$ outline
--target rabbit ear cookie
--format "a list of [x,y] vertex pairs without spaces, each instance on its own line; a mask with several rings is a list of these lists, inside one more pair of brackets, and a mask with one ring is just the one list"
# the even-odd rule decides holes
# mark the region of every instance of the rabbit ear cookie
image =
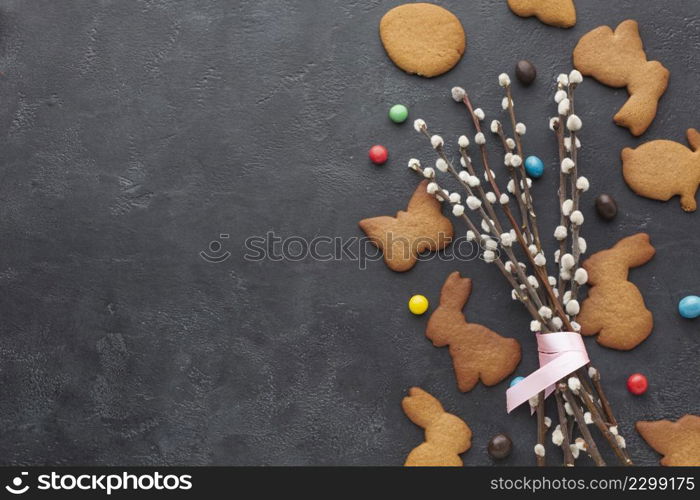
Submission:
[[651,333],[653,326],[653,315],[646,307],[641,291],[628,280],[629,269],[643,265],[654,257],[655,251],[646,233],[639,233],[623,239],[610,249],[597,252],[582,264],[588,275],[588,296],[581,306],[581,310],[576,320],[581,326],[581,335],[592,335],[599,334],[597,341],[603,346],[620,350],[631,350],[645,340]]
[[467,392],[474,388],[480,379],[487,386],[495,385],[504,379],[514,371],[521,359],[521,348],[517,340],[503,337],[485,326],[467,321],[463,309],[471,294],[472,280],[468,278],[462,278],[459,272],[454,272],[446,280],[441,291],[440,305],[431,315],[426,328],[426,337],[437,347],[448,346],[453,363],[455,374],[460,391]]
[[660,461],[661,465],[668,466],[700,466],[700,416],[692,415],[686,415],[674,422],[668,420],[650,421],[640,421],[636,423],[636,429],[642,437],[654,450],[663,455]]
[[440,402],[434,397],[418,387],[414,387],[409,390],[409,395],[403,398],[402,405],[404,412],[411,421],[425,430],[425,441],[410,452],[405,462],[405,466],[462,466],[463,462],[459,456],[470,448],[472,433],[470,428],[462,419],[445,411]]
[[453,235],[453,226],[451,221],[442,214],[442,207],[435,197],[427,192],[428,180],[424,180],[419,185],[408,204],[407,210],[398,212],[395,217],[389,216],[381,216],[362,220],[358,224],[373,244],[383,252],[385,262],[390,269],[399,272],[407,271],[415,265],[418,259],[418,255],[426,251],[435,251],[443,249],[451,242]]
[[521,17],[529,17],[534,16],[543,23],[553,26],[563,28],[570,28],[576,24],[576,11],[573,0],[508,0],[508,4],[511,10],[517,15]]
[[622,149],[623,176],[629,187],[638,195],[662,201],[666,201],[675,196],[680,196],[681,207],[684,211],[691,212],[697,209],[696,193],[700,184],[700,132],[694,129],[689,129],[686,134],[690,148],[680,143],[668,140],[656,140],[645,143],[635,149],[629,148]]
[[592,76],[600,82],[611,87],[626,87],[630,98],[614,117],[614,122],[618,125],[628,128],[633,135],[638,136],[645,132],[655,117],[659,100],[667,89],[670,73],[659,61],[648,61],[639,32],[637,21],[625,20],[613,31],[609,26],[601,26],[587,33],[580,39],[573,52],[573,65],[584,75]]

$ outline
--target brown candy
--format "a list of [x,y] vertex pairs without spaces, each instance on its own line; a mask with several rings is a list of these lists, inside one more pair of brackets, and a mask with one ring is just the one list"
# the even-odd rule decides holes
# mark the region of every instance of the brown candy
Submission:
[[601,194],[596,198],[595,203],[596,209],[601,218],[608,220],[612,220],[617,214],[618,210],[617,205],[613,197],[607,194]]
[[512,451],[512,441],[506,434],[497,434],[490,439],[487,449],[489,455],[495,459],[503,459],[508,457]]
[[525,60],[521,60],[517,62],[515,70],[516,76],[517,78],[523,85],[528,86],[533,83],[536,78],[537,72],[535,66],[529,61]]

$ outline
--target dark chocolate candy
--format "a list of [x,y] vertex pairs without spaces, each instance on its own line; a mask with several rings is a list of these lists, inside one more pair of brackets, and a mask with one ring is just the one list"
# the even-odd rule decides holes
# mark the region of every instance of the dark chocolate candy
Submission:
[[596,198],[595,203],[596,209],[598,213],[603,219],[608,220],[612,220],[617,214],[618,210],[617,205],[614,199],[610,195],[606,194],[601,194]]
[[516,65],[516,70],[515,70],[517,79],[524,85],[530,85],[535,80],[537,73],[535,66],[530,62],[526,60],[519,60]]
[[503,459],[507,457],[511,454],[512,450],[512,441],[507,435],[503,434],[497,434],[491,438],[488,444],[488,452],[491,457],[495,459]]

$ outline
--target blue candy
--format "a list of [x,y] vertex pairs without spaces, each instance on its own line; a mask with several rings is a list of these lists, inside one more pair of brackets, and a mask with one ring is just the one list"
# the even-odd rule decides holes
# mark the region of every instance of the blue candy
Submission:
[[544,165],[541,159],[536,156],[528,156],[525,161],[524,166],[527,173],[530,177],[539,178],[543,175],[544,171]]
[[692,319],[700,317],[700,297],[696,296],[687,296],[680,301],[678,307],[680,315],[685,318]]
[[524,380],[525,377],[519,376],[512,379],[509,386],[512,387],[514,386],[523,380]]

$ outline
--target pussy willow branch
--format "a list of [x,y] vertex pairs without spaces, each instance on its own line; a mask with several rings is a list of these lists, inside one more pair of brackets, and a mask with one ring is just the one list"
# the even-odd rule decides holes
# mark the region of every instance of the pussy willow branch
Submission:
[[[545,449],[544,445],[546,436],[547,427],[545,421],[545,396],[544,392],[540,392],[537,397],[537,401],[536,412],[538,435],[537,434],[536,458],[538,466],[546,466],[546,459],[544,451]],[[538,450],[542,450],[542,454],[538,453]]]
[[[442,144],[434,144],[434,148],[439,157],[443,162],[443,168],[446,168],[457,180],[467,192],[468,196],[475,196],[482,201],[477,209],[481,216],[483,221],[485,221],[491,234],[497,237],[499,235],[503,236],[503,229],[493,207],[479,181],[474,187],[474,191],[469,184],[461,179],[454,166],[445,153]],[[520,281],[520,284],[524,286],[528,292],[528,299],[534,302],[538,310],[542,305],[535,290],[519,266],[515,266],[514,270]],[[470,158],[466,153],[466,147],[460,146],[463,165],[467,172],[478,179]],[[502,244],[502,246],[512,262],[517,262],[511,248]],[[426,125],[419,130],[428,140],[433,141]],[[470,221],[472,231],[475,235],[480,235],[481,231],[477,230],[474,224]],[[543,321],[538,313],[539,321]],[[490,239],[489,235],[483,235]]]
[[[564,125],[566,121],[566,114],[559,113],[557,119],[553,121],[552,128],[556,133],[559,155],[559,187],[560,223],[560,228],[566,231],[566,237],[559,236],[559,260],[566,252],[567,244],[567,240],[569,236],[569,218],[565,207],[565,203],[568,198],[568,184],[567,182],[569,174],[561,166],[566,158],[568,158],[564,142]],[[558,289],[561,299],[566,290],[563,275],[561,269],[557,276],[558,284]],[[562,83],[558,83],[558,92],[565,92]]]
[[625,464],[631,462],[624,449],[619,446],[617,436],[613,434],[603,420],[599,411],[593,403],[592,398],[586,391],[581,391],[581,398],[591,414],[592,419],[599,430],[608,441],[621,463]]
[[[513,266],[513,272],[517,275],[520,285],[524,287],[528,292],[528,297],[530,301],[534,303],[538,310],[543,304],[541,299],[537,292],[525,275],[521,266],[517,265],[517,260],[511,246],[501,244]],[[450,163],[450,172],[467,188],[470,195],[478,194],[478,198],[486,202],[481,205],[486,207],[489,217],[493,218],[493,222],[488,221],[491,226],[498,225],[496,234],[503,236],[504,232],[497,215],[491,203],[488,199],[481,183],[476,185],[477,194],[473,192],[468,184],[459,179],[459,175]],[[467,151],[467,147],[460,147],[460,153],[465,168],[470,175],[478,178],[475,170]],[[543,324],[547,323],[538,313],[536,319]],[[442,152],[442,148],[438,148]],[[488,220],[488,216],[484,219]],[[482,217],[484,216],[482,211]]]
[[[566,248],[566,240],[570,235],[573,261],[570,269],[566,269],[561,261],[559,280],[559,289],[562,305],[566,306],[568,302],[575,301],[576,307],[566,310],[575,318],[578,311],[577,292],[581,280],[584,284],[588,276],[583,270],[579,271],[579,264],[581,252],[580,243],[580,227],[583,221],[579,211],[580,192],[587,190],[588,180],[578,177],[578,140],[576,132],[580,129],[580,121],[575,113],[574,102],[574,90],[581,79],[579,74],[573,73],[570,78],[561,74],[558,79],[558,91],[556,99],[559,109],[559,115],[552,128],[556,131],[560,157],[560,188],[559,195],[561,216],[560,225],[567,229],[566,234],[567,238],[560,238],[560,260]],[[582,386],[579,394],[590,415],[592,420],[607,440],[618,457],[623,464],[631,464],[630,458],[618,439],[610,430],[610,425],[606,424],[601,406],[592,395],[593,390],[586,380],[587,372],[580,368],[577,372],[579,382]],[[593,381],[593,385],[600,389],[598,395],[608,417],[614,419],[610,405],[601,387]],[[565,273],[570,274],[569,279],[571,288],[567,298],[564,281]],[[571,194],[570,206],[565,209],[567,186]],[[564,138],[565,123],[570,133],[567,148]],[[566,169],[564,162],[567,158],[567,150],[569,154],[569,163]],[[578,213],[579,220],[573,220],[574,213]]]
[[[541,287],[543,286],[546,295],[551,307],[559,308],[558,312],[565,314],[552,291],[546,275],[541,267],[536,264],[528,243],[517,223],[510,208],[509,203],[501,204],[502,210],[509,221],[516,235],[516,238],[524,253],[532,266]],[[488,161],[488,153],[484,142],[478,145],[481,153],[483,166],[492,189],[496,195],[500,200],[501,192],[497,185]],[[462,100],[466,107],[471,117],[478,136],[479,134],[484,137],[479,117],[475,113],[474,108],[467,93],[464,92]]]
[[[500,256],[496,255],[495,260],[497,266],[528,310],[533,318],[541,322],[545,322],[532,302],[537,300],[537,296],[535,291],[527,278],[524,274],[520,266],[515,266],[517,271],[515,277],[507,268]],[[471,232],[478,238],[482,236],[480,231],[475,224],[466,213],[462,213],[459,217],[463,219]],[[449,196],[444,193],[445,190],[436,183],[436,189],[433,195],[440,201],[450,201]],[[418,165],[414,165],[413,169],[427,178],[432,179],[434,175],[429,171],[427,172]],[[474,192],[468,184],[462,183],[470,196],[474,196]],[[487,200],[482,188],[479,190],[484,200]],[[450,169],[456,174],[456,171],[452,165],[448,163]],[[481,209],[482,217],[487,217]],[[444,159],[444,155],[439,156]],[[473,166],[471,172],[474,173]],[[523,291],[528,292],[523,295]],[[429,133],[426,137],[430,138]]]
[[[578,172],[578,152],[576,130],[571,130],[570,135],[570,152],[573,165],[570,178],[571,186],[571,192],[573,204],[572,211],[579,211],[579,201]],[[574,258],[574,269],[578,269],[579,259],[580,261],[579,234],[580,224],[571,224],[572,238],[571,236],[572,254]],[[570,102],[571,115],[575,116],[574,95],[575,83],[569,84],[568,94],[568,98]],[[572,274],[571,281],[571,300],[577,300],[578,294],[578,283]],[[573,314],[574,320],[577,314]]]
[[[523,198],[522,192],[516,169],[509,162],[506,166],[508,169],[514,188],[513,194],[515,195],[522,221],[522,230],[526,233],[530,233],[529,222],[529,214]],[[503,148],[506,153],[514,154],[514,149],[509,145],[508,140],[504,132],[502,124],[495,119],[492,123],[492,132],[493,130],[493,124],[496,123],[496,132],[501,140]],[[513,141],[513,145],[515,145],[515,141],[511,139]]]
[[571,448],[571,440],[570,427],[560,392],[556,390],[554,392],[556,403],[560,429],[562,436],[562,443],[561,445],[564,458],[564,466],[574,466],[574,459]]
[[594,461],[599,466],[604,466],[606,464],[600,453],[587,425],[585,418],[572,393],[567,384],[563,383],[559,383],[557,388],[561,393],[566,404],[568,404],[572,412],[585,441],[587,446],[586,450]]
[[[445,152],[442,137],[431,136],[424,120],[416,120],[415,128],[429,139],[438,156],[436,167],[441,172],[449,172],[468,193],[467,204],[469,209],[479,214],[484,235],[467,214],[460,195],[441,188],[434,179],[435,170],[421,168],[418,160],[410,160],[409,167],[432,180],[427,189],[440,201],[446,201],[452,204],[454,214],[466,222],[470,232],[485,245],[483,257],[486,262],[495,263],[513,289],[513,297],[523,303],[533,319],[532,329],[541,332],[568,330],[578,332],[578,325],[571,320],[579,311],[573,290],[566,292],[567,284],[578,285],[585,283],[587,276],[578,266],[581,250],[578,230],[583,221],[578,209],[578,194],[587,189],[588,181],[577,176],[577,132],[581,127],[580,119],[573,113],[573,90],[581,78],[579,72],[571,72],[571,83],[565,75],[559,76],[559,90],[566,88],[567,108],[559,113],[558,120],[552,127],[557,134],[561,160],[568,158],[573,165],[560,180],[559,204],[562,211],[561,225],[566,228],[566,239],[571,238],[572,255],[562,253],[561,236],[559,258],[564,257],[558,279],[547,276],[546,264],[537,233],[531,228],[536,227],[536,216],[529,188],[529,181],[522,164],[522,136],[526,128],[515,120],[510,81],[504,74],[498,79],[507,92],[503,107],[509,115],[516,141],[507,139],[501,126],[491,128],[498,134],[506,152],[506,162],[513,184],[512,192],[517,198],[519,211],[523,208],[528,215],[520,227],[509,205],[510,198],[498,188],[490,164],[481,122],[485,117],[482,109],[475,110],[467,94],[461,88],[455,100],[463,102],[469,113],[476,131],[475,141],[478,145],[486,180],[492,191],[486,192],[480,183],[468,152],[469,140],[464,136],[460,138],[461,162],[466,171],[458,172]],[[557,429],[556,444],[563,446],[565,465],[572,465],[580,450],[585,450],[599,466],[605,464],[587,426],[592,423],[600,430],[621,462],[631,464],[609,403],[601,387],[597,370],[589,365],[588,370],[581,369],[558,384],[559,391],[555,396],[560,423]],[[540,393],[531,403],[538,416],[538,443],[535,448],[538,464],[543,465],[545,461],[544,440],[548,426],[544,416],[544,394]],[[506,233],[493,206],[498,205],[512,227]],[[518,260],[511,246],[516,240],[526,258],[526,265]],[[572,442],[575,422],[583,437]],[[503,249],[510,260],[504,263],[497,251]],[[531,266],[534,276],[526,276],[527,263]],[[569,130],[569,137],[564,137],[564,126]],[[571,190],[571,204],[565,194]]]
[[[543,416],[544,408],[542,403],[538,403],[535,407],[538,417],[538,442],[536,450],[543,452],[544,432],[541,423]],[[569,322],[569,317],[563,312],[564,301],[559,302],[549,290],[549,301],[550,305],[557,309],[563,323],[567,325],[571,331],[573,327]],[[481,133],[480,120],[475,111],[467,94],[464,93],[463,100],[472,118],[477,134]],[[485,144],[482,142],[480,146],[482,154],[482,158],[488,178],[495,192],[498,192],[492,173],[488,164],[488,156],[486,152]],[[538,266],[534,260],[529,247],[524,244],[524,238],[520,237],[518,240],[524,252],[539,275],[544,266]],[[538,465],[544,465],[545,461],[543,455],[536,453]],[[512,117],[512,106],[513,108],[512,96],[508,95],[508,104],[509,112]],[[623,455],[616,442],[610,443],[619,456]],[[509,219],[517,234],[518,234],[518,229],[512,215]],[[591,446],[593,457],[597,451],[594,442]],[[549,285],[548,278],[544,278],[545,291]],[[543,402],[544,394],[540,393],[537,400]],[[572,149],[576,147],[575,139],[571,139],[571,145]],[[508,210],[508,206],[501,206],[508,217]],[[583,402],[590,404],[591,398],[583,399],[582,397]],[[585,440],[590,441],[590,433],[587,432]],[[537,280],[542,284],[543,280],[540,275]],[[524,185],[527,185],[527,178],[524,178]],[[590,407],[588,412],[593,414]],[[601,421],[596,423],[600,425]],[[508,84],[505,88],[509,88]],[[531,200],[529,204],[531,207]]]
[[[536,214],[533,206],[531,193],[526,181],[523,187],[525,198],[525,202],[528,213],[529,223],[532,232],[530,244],[534,243],[538,251],[542,250],[538,227]],[[511,122],[514,133],[514,137],[518,154],[523,161],[525,160],[520,134],[516,133],[517,122],[515,116],[514,107],[510,83],[508,82],[504,87],[506,92],[507,104],[507,109]],[[523,162],[518,168],[522,169],[522,177],[526,179],[525,171]]]
[[597,392],[601,397],[601,402],[607,419],[611,426],[617,426],[618,424],[608,400],[604,395],[604,391],[600,382],[600,375],[599,371],[595,368],[589,365],[588,370],[589,377],[590,377]]
[[[580,241],[580,225],[572,221],[570,215],[579,210],[580,193],[587,188],[587,180],[581,179],[586,183],[579,186],[578,167],[578,140],[576,133],[579,127],[574,123],[571,129],[568,122],[570,116],[575,115],[574,91],[580,80],[576,79],[571,81],[564,75],[560,75],[558,82],[558,97],[554,97],[559,107],[559,117],[551,126],[557,135],[561,168],[559,197],[561,214],[560,225],[567,229],[566,238],[560,239],[560,259],[566,249],[566,242],[570,236],[574,270],[578,269],[581,254]],[[599,381],[599,375],[597,375],[598,383],[590,377],[600,399],[600,404],[591,396],[594,392],[586,380],[586,375],[591,372],[590,363],[587,372],[582,369],[577,371],[579,378],[585,389],[582,393],[582,399],[590,413],[595,424],[608,441],[622,463],[631,464],[629,456],[624,448],[620,446],[616,436],[611,433],[609,429],[614,426],[615,419],[610,405]],[[561,267],[558,281],[561,303],[566,306],[566,286],[563,278],[565,273],[569,273],[570,290],[568,294],[568,301],[577,301],[578,295],[579,277]],[[564,138],[565,123],[570,132],[568,140],[568,148]],[[571,193],[570,205],[566,210],[564,204],[567,200],[567,191]],[[564,169],[564,161],[569,158],[570,169]],[[609,423],[604,422],[604,417],[608,417]],[[596,369],[592,368],[593,374],[598,374]]]
[[[511,156],[511,172],[514,185],[514,192],[518,200],[520,211],[524,209],[526,213],[525,222],[523,229],[530,245],[534,244],[538,253],[543,251],[539,235],[537,220],[529,187],[529,181],[524,166],[524,158],[521,136],[524,132],[518,131],[518,124],[515,116],[513,99],[509,81],[502,81],[505,90],[507,109],[510,119],[517,152],[520,159],[519,164],[514,164]],[[543,390],[538,394],[536,407],[538,434],[538,441],[536,451],[537,462],[540,467],[546,465],[544,442],[546,435],[546,427],[544,423],[545,401],[545,394]],[[554,297],[550,295],[550,309],[557,305]],[[524,193],[520,193],[521,181]],[[531,256],[529,245],[526,251]],[[534,260],[534,266],[540,267]],[[503,145],[508,146],[507,141]]]

